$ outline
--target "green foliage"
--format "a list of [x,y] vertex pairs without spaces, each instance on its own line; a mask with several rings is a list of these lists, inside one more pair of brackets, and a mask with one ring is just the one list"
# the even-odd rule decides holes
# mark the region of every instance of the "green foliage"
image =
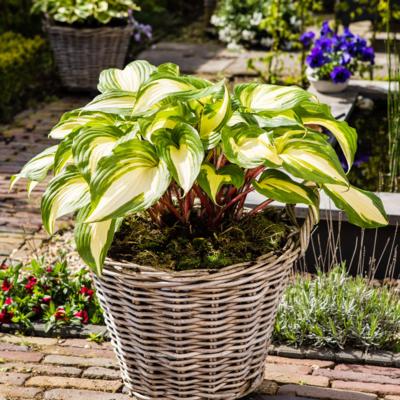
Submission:
[[7,120],[20,109],[24,106],[28,98],[36,96],[39,88],[41,94],[46,88],[46,83],[52,75],[53,71],[53,62],[45,41],[38,36],[31,39],[24,38],[22,35],[11,32],[6,32],[0,36],[0,120]]
[[362,277],[349,277],[344,266],[334,267],[329,273],[319,273],[315,278],[298,275],[286,291],[282,302],[279,308],[274,334],[274,342],[300,346],[326,346],[336,348],[352,347],[366,350],[372,348],[400,351],[400,296],[386,287],[373,287]]
[[302,31],[305,24],[310,23],[312,12],[320,9],[320,1],[310,0],[302,0],[298,1],[286,0],[221,0],[219,4],[218,8],[214,15],[211,19],[211,23],[217,28],[220,41],[228,44],[228,48],[235,49],[243,46],[247,47],[251,46],[260,45],[267,48],[275,49],[280,48],[291,49],[296,43],[299,35]]
[[58,262],[53,266],[48,265],[42,260],[32,260],[30,264],[24,266],[20,264],[14,265],[2,265],[0,272],[0,282],[1,286],[0,297],[0,323],[14,323],[27,328],[31,327],[33,322],[44,322],[47,330],[66,325],[97,324],[103,323],[102,313],[92,288],[89,274],[87,270],[81,270],[75,273],[69,271],[65,260]]
[[58,22],[70,24],[79,23],[89,23],[95,21],[101,24],[108,24],[111,20],[128,19],[129,11],[139,9],[133,0],[33,0],[32,12],[37,13],[43,13]]

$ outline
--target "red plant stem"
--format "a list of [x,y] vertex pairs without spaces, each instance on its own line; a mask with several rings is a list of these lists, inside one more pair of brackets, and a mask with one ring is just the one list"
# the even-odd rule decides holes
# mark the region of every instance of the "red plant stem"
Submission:
[[175,215],[175,217],[183,223],[185,224],[185,219],[181,216],[176,208],[170,203],[165,199],[160,199],[160,203],[164,205],[169,211]]
[[272,202],[273,202],[273,199],[267,199],[249,212],[248,215],[250,216],[262,211]]
[[185,221],[186,221],[187,224],[189,221],[191,209],[191,191],[189,191],[186,195],[184,201],[184,214],[183,216]]
[[209,215],[211,216],[213,211],[211,206],[210,201],[204,194],[200,188],[196,185],[194,185],[193,188],[194,191],[199,198],[202,205],[206,210]]
[[224,166],[227,160],[226,159],[226,158],[223,153],[221,153],[218,158],[216,164],[216,169],[219,169]]

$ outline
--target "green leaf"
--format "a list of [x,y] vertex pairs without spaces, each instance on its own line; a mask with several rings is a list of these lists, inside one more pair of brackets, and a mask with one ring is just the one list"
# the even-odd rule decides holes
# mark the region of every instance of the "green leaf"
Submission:
[[156,146],[161,157],[166,163],[172,176],[175,180],[182,188],[186,194],[191,188],[199,173],[204,156],[204,149],[198,133],[191,125],[184,123],[178,123],[173,129],[158,129],[152,136],[152,141]]
[[302,138],[295,138],[287,141],[282,150],[280,148],[279,155],[283,162],[283,168],[296,177],[309,181],[320,183],[337,183],[348,184],[347,179],[336,154],[332,147],[321,138],[320,141],[313,140],[311,135],[309,140],[305,134]]
[[338,208],[344,210],[348,217],[349,222],[364,228],[373,228],[388,225],[388,220],[382,202],[374,193],[363,190],[350,186],[327,184],[322,186],[326,193],[333,201]]
[[94,173],[101,158],[110,155],[118,140],[123,136],[123,132],[115,126],[107,126],[82,128],[73,140],[72,151],[74,159],[74,163],[82,175],[90,182],[90,176]]
[[89,224],[83,222],[90,212],[90,206],[86,206],[80,210],[77,216],[77,222],[74,233],[75,242],[79,255],[83,260],[97,275],[101,276],[104,261],[113,239],[116,228],[117,219],[111,219],[100,222],[96,222]]
[[252,168],[263,165],[270,166],[280,166],[282,162],[277,153],[277,150],[272,141],[272,134],[256,126],[245,125],[243,122],[231,127],[226,126],[222,131],[222,141],[225,154],[229,161],[238,165],[244,168]]
[[345,156],[349,170],[353,163],[355,154],[357,147],[357,133],[355,129],[349,126],[347,122],[343,121],[337,121],[332,115],[328,106],[323,104],[310,103],[306,103],[301,105],[297,111],[297,113],[301,118],[304,124],[312,124],[319,125],[329,130],[337,140]]
[[62,216],[70,213],[88,204],[90,200],[89,186],[85,180],[74,167],[68,167],[66,171],[58,175],[51,180],[42,198],[41,208],[43,224],[48,233],[51,234],[54,232],[55,222],[56,219]]
[[[57,150],[58,146],[56,145],[48,148],[43,151],[31,159],[22,169],[18,174],[12,176],[10,182],[10,191],[14,186],[21,178],[25,178],[31,181],[39,182],[43,181],[46,177],[49,170],[53,167],[55,154]],[[32,187],[30,191],[34,188]]]
[[128,212],[137,212],[148,208],[156,202],[165,192],[170,182],[170,176],[166,163],[157,156],[154,146],[147,142],[136,139],[132,139],[115,147],[111,156],[105,157],[100,161],[97,169],[91,180],[90,189],[92,197],[92,211],[85,222],[95,222],[123,216]]
[[156,67],[155,67],[146,61],[142,60],[138,60],[130,63],[122,70],[114,68],[103,70],[100,75],[98,89],[101,93],[118,90],[135,93],[139,91],[141,85],[147,81],[152,73],[156,71]]
[[217,204],[216,197],[218,193],[222,186],[227,184],[231,184],[238,188],[240,188],[244,183],[244,173],[242,169],[237,166],[232,164],[224,167],[216,171],[215,167],[211,164],[207,163],[203,163],[201,167],[200,173],[197,180],[200,186],[207,194],[211,198],[215,204]]
[[235,95],[239,100],[242,106],[253,111],[285,111],[293,108],[305,101],[312,101],[316,99],[311,93],[296,86],[283,86],[264,84],[251,83],[249,84],[242,84],[235,87]]
[[49,135],[52,139],[63,139],[70,134],[76,129],[86,125],[92,124],[99,125],[112,125],[116,121],[116,117],[112,115],[100,112],[76,110],[64,114],[58,124],[54,126]]
[[271,199],[288,204],[295,204],[299,203],[316,206],[318,203],[318,197],[312,189],[292,179],[287,175],[279,170],[270,169],[263,172],[258,181],[254,181],[253,185],[257,191]]
[[88,111],[99,111],[107,113],[113,113],[121,115],[131,115],[136,99],[136,94],[126,91],[115,90],[113,91],[108,91],[95,97],[92,101],[83,108],[83,110]]

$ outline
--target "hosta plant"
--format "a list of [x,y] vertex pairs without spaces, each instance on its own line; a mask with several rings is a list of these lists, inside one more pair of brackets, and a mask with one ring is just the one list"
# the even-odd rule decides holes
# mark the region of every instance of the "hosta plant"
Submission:
[[335,121],[328,106],[319,103],[314,96],[298,87],[285,87],[253,83],[239,84],[232,92],[224,81],[214,83],[197,77],[181,75],[176,64],[164,64],[156,67],[145,61],[134,61],[123,70],[109,69],[101,72],[98,88],[101,93],[85,106],[65,114],[49,135],[60,142],[47,149],[28,162],[19,174],[12,177],[12,184],[21,178],[27,178],[29,191],[51,171],[55,174],[48,184],[41,205],[44,226],[50,234],[54,232],[56,218],[75,212],[76,220],[75,239],[78,250],[85,263],[100,273],[115,232],[126,215],[146,212],[158,226],[174,223],[189,225],[202,221],[211,231],[227,220],[236,220],[249,216],[243,211],[247,194],[258,191],[266,198],[250,215],[262,212],[273,200],[287,204],[304,203],[317,217],[319,200],[318,191],[322,189],[338,207],[346,212],[351,222],[363,227],[374,227],[387,224],[387,219],[381,201],[374,194],[354,187],[350,184],[327,135],[320,133],[319,126],[329,130],[336,138],[350,167],[353,161],[357,139],[356,131],[343,122]]

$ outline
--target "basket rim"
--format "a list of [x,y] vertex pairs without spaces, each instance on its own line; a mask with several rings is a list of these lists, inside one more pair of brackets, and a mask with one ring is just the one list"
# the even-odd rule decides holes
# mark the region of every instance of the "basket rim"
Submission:
[[112,32],[114,33],[118,31],[125,32],[133,32],[134,26],[127,22],[127,24],[122,26],[107,26],[107,25],[99,27],[89,28],[80,28],[69,26],[60,25],[56,24],[50,20],[44,20],[43,24],[46,30],[50,32],[60,32],[72,34],[79,34],[77,33],[86,34],[103,33]]

